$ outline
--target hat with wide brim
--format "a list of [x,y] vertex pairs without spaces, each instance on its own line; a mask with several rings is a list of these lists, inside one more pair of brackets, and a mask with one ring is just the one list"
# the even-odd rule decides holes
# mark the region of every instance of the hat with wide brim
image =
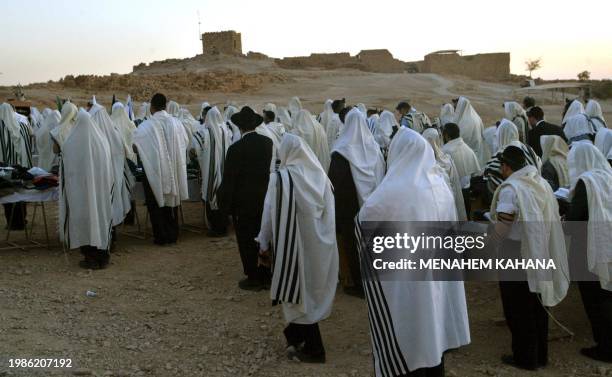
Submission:
[[245,106],[240,111],[236,113],[231,116],[231,122],[241,129],[253,129],[260,125],[263,121],[263,117],[260,115],[254,112],[252,108]]

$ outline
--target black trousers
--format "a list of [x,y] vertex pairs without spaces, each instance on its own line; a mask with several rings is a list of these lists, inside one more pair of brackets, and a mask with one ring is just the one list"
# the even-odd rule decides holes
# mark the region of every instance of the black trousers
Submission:
[[209,202],[205,202],[205,213],[209,226],[209,230],[215,233],[220,234],[227,234],[228,219],[226,214],[222,211],[218,209],[216,210],[211,209]]
[[592,328],[593,336],[595,342],[602,354],[607,356],[612,357],[612,292],[602,289],[599,281],[583,281],[578,284],[584,307]]
[[512,336],[512,349],[514,361],[521,366],[531,369],[546,365],[548,357],[548,316],[539,299],[538,294],[530,292],[527,281],[500,281],[499,283],[504,315]]
[[24,229],[26,224],[27,210],[27,204],[24,202],[13,203],[3,204],[4,208],[7,229],[11,219],[11,210],[13,213],[11,226],[11,230],[20,230]]
[[270,269],[262,266],[258,266],[259,247],[255,240],[259,232],[261,224],[261,216],[245,217],[233,216],[233,219],[238,246],[244,273],[249,279],[258,280],[265,282],[269,281],[271,277]]
[[464,201],[466,212],[466,213],[468,220],[472,218],[470,217],[471,213],[471,192],[470,188],[466,188],[468,189],[462,189],[462,193]]
[[403,377],[444,377],[445,373],[444,366],[444,358],[442,357],[441,363],[437,366],[429,368],[422,368],[412,371],[407,374],[403,375]]
[[107,265],[110,260],[110,254],[108,250],[99,249],[93,246],[81,246],[80,249],[81,252],[85,258],[86,261],[91,262],[97,263],[100,265]]
[[355,234],[355,223],[349,222],[336,225],[340,231],[339,240],[342,245],[338,245],[342,248],[341,252],[345,254],[347,265],[353,285],[352,287],[362,288],[363,285],[361,275],[360,261],[357,246],[357,240]]
[[135,221],[136,202],[133,199],[130,203],[131,207],[129,212],[126,215],[123,223],[127,225],[133,225]]
[[303,353],[313,356],[318,356],[326,353],[323,345],[318,323],[312,324],[302,324],[290,323],[284,330],[284,334],[286,338],[288,345],[296,347],[303,343],[304,343]]
[[154,243],[160,245],[177,243],[179,230],[178,207],[159,207],[147,179],[143,179],[143,185],[145,196],[145,200],[149,213],[151,221],[154,240]]

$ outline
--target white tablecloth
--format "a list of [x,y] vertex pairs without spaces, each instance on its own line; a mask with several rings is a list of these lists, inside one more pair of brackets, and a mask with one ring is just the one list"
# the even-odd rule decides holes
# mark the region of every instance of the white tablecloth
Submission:
[[14,203],[19,202],[44,202],[57,201],[59,197],[59,187],[54,187],[45,190],[25,189],[20,190],[14,193],[0,198],[0,204]]

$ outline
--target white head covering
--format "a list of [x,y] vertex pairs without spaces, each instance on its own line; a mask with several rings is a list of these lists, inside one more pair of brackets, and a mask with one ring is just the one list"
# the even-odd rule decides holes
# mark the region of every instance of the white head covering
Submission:
[[300,99],[297,97],[292,97],[289,102],[288,105],[288,109],[290,113],[292,120],[298,114],[301,109],[302,111],[302,105]]
[[376,128],[374,130],[374,137],[379,146],[384,149],[388,148],[390,142],[394,127],[398,127],[398,124],[394,114],[388,110],[384,110],[380,115],[377,124]]
[[365,115],[363,116],[367,116],[367,107],[362,103],[359,103],[355,106]]
[[0,107],[0,119],[4,124],[10,135],[13,145],[19,145],[22,139],[20,131],[20,127],[15,116],[13,109],[9,103],[3,103]]
[[[113,183],[113,176],[111,162],[111,152],[108,143],[98,130],[91,117],[85,110],[81,109],[76,117],[76,121],[62,148],[63,159],[60,186],[59,222],[60,236],[65,242],[68,248],[72,249],[87,245],[93,246],[100,249],[107,249],[110,245],[110,238],[112,222],[112,212],[111,199]],[[75,106],[68,102],[61,109],[70,109]]]
[[124,106],[121,102],[115,102],[112,107],[111,119],[121,135],[124,145],[126,152],[126,158],[136,163],[136,157],[133,151],[132,145],[133,133],[136,128],[135,124],[130,120],[128,115]]
[[319,118],[321,123],[325,128],[327,130],[328,123],[331,119],[332,115],[334,114],[333,111],[332,106],[333,102],[331,99],[327,99],[324,104],[324,109]]
[[174,101],[169,101],[167,105],[167,110],[168,114],[178,118],[180,109],[180,107],[178,103]]
[[525,111],[518,102],[513,101],[509,101],[504,103],[504,108],[506,117],[510,120],[512,120],[516,118],[517,117],[522,117],[527,118],[526,112]]
[[587,143],[579,143],[572,146],[569,152],[568,159],[568,163],[570,178],[570,188],[574,189],[579,177],[585,172],[597,169],[607,171],[612,173],[612,169],[609,163],[604,156],[594,145]]
[[74,127],[78,111],[77,107],[70,102],[65,102],[62,107],[61,114],[60,124],[51,131],[51,135],[60,148],[62,148],[63,144],[69,135],[73,127]]
[[142,102],[140,108],[139,107],[138,119],[144,120],[146,117],[147,119],[151,116],[150,109],[150,104],[146,102]]
[[[595,131],[588,117],[584,113],[579,113],[579,114],[569,117],[564,118],[564,126],[563,130],[568,141],[571,146],[575,142],[586,141],[590,142],[592,140],[588,137],[595,135]],[[574,101],[576,103],[580,102]]]
[[225,120],[224,127],[230,135],[230,144],[236,142],[241,138],[241,134],[239,129],[231,120],[231,116],[239,111],[238,108],[232,105],[228,105],[224,112],[224,116]]
[[568,187],[570,183],[567,161],[567,157],[569,150],[568,146],[564,140],[558,135],[542,135],[540,138],[540,142],[542,150],[542,163],[549,161],[557,173],[560,187]]
[[349,162],[360,205],[364,203],[365,201],[381,181],[385,173],[385,163],[379,146],[372,134],[368,129],[364,115],[357,108],[353,108],[346,116],[344,126],[332,149],[332,153],[336,152],[343,156]]
[[279,110],[277,114],[276,114],[279,121],[281,123],[289,130],[292,126],[292,122],[291,117],[287,109],[283,107],[279,107],[278,110]]
[[53,148],[52,141],[50,137],[50,131],[58,126],[61,118],[60,112],[49,110],[49,114],[45,116],[39,129],[35,133],[37,147],[39,155],[38,166],[46,171],[50,171],[53,166],[53,163],[55,159],[55,155],[53,152]]
[[306,110],[301,110],[293,116],[293,126],[290,132],[303,138],[317,157],[322,166],[325,171],[329,170],[330,158],[329,147],[327,141],[327,137],[323,126],[313,118],[311,114]]
[[579,100],[575,99],[571,103],[563,117],[562,123],[566,123],[569,119],[570,118],[579,114],[584,114],[584,109],[583,105]]
[[201,118],[204,110],[206,107],[210,107],[210,104],[208,102],[204,102],[201,104],[200,111],[198,117],[199,118]]
[[454,113],[455,117],[454,122],[460,127],[460,134],[465,143],[474,151],[479,161],[480,165],[484,165],[490,156],[490,151],[487,150],[487,146],[483,141],[483,136],[484,126],[480,117],[466,97],[461,96],[458,100],[456,108]]
[[595,117],[599,118],[603,121],[605,122],[605,121],[601,107],[598,101],[591,99],[587,102],[585,112],[589,117]]
[[275,104],[271,103],[266,103],[263,108],[264,111],[268,111],[272,112],[276,114],[277,112],[277,108]]
[[612,160],[612,130],[607,128],[601,128],[597,133],[595,140],[595,145],[602,153],[607,160]]
[[501,152],[507,146],[513,141],[518,141],[519,137],[518,130],[515,124],[507,119],[502,119],[499,126],[497,128],[496,134],[497,138],[496,139],[497,153]]
[[454,114],[455,110],[451,103],[446,103],[441,106],[439,120],[440,118],[440,126],[444,126],[445,124],[450,123],[454,121]]

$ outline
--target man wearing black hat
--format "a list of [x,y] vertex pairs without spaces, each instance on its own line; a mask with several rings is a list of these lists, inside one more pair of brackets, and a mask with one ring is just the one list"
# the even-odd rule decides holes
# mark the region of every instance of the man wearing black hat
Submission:
[[269,280],[270,276],[269,268],[258,266],[258,258],[259,248],[255,241],[260,229],[264,201],[267,190],[272,156],[272,141],[267,137],[255,132],[256,127],[263,123],[263,118],[246,105],[240,111],[231,116],[231,120],[240,130],[242,138],[230,146],[227,153],[223,178],[219,191],[219,198],[220,208],[226,213],[232,216],[239,250],[244,272],[247,277],[239,282],[239,288],[247,290],[262,290]]

